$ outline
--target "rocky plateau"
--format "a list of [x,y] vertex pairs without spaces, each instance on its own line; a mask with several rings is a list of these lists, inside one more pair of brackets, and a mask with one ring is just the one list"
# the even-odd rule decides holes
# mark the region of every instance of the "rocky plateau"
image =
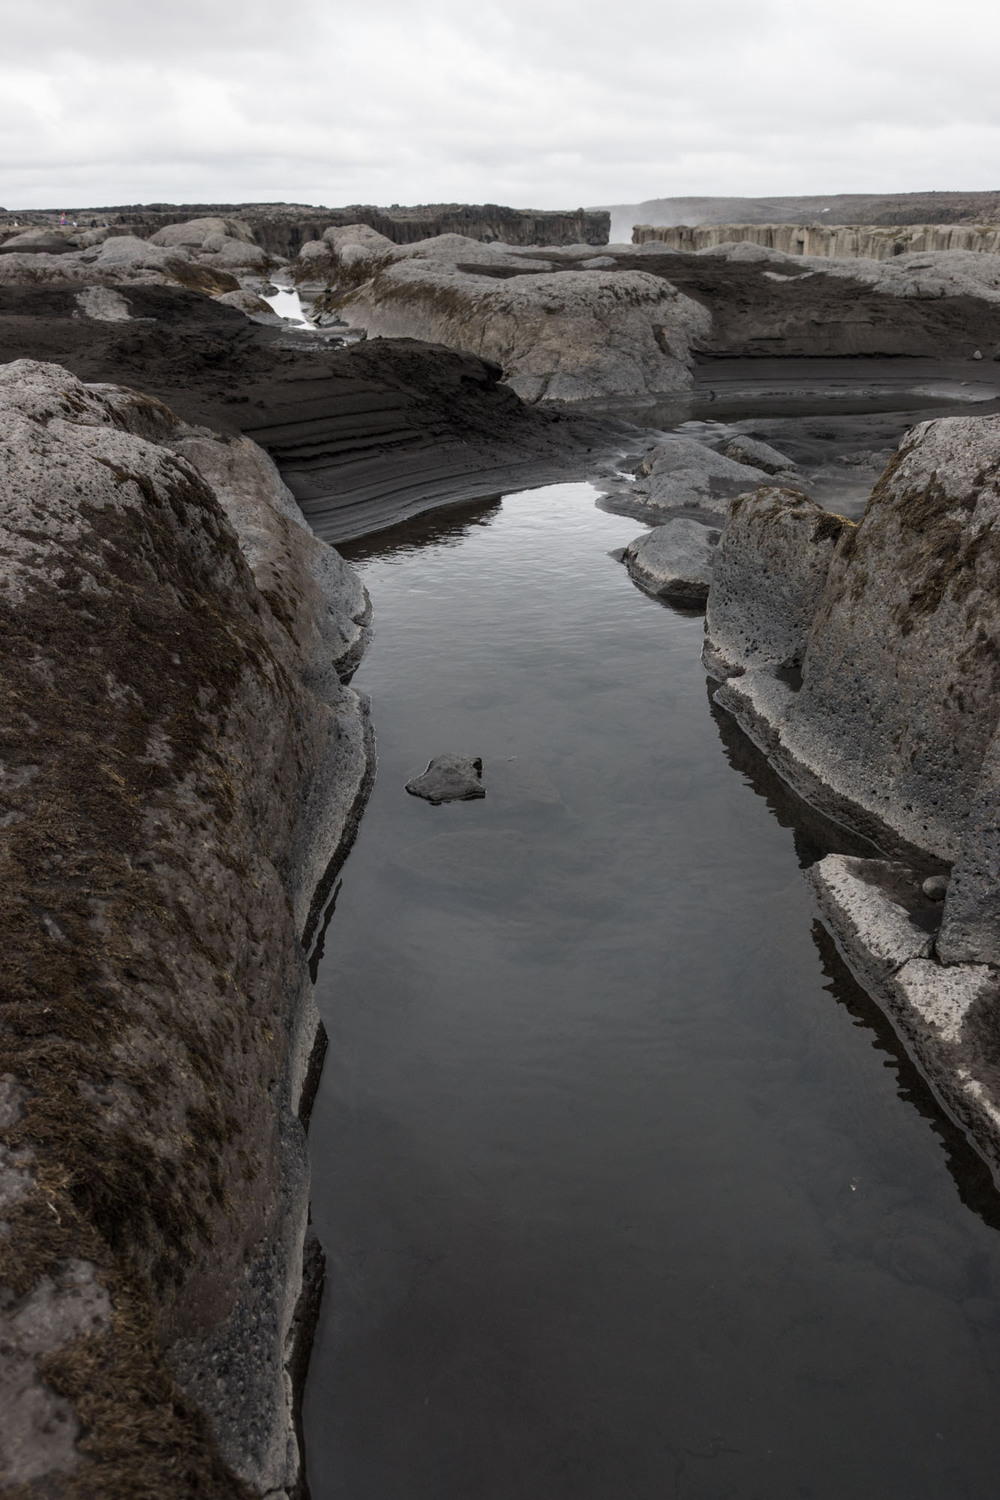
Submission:
[[[606,503],[648,524],[621,557],[638,588],[669,605],[706,610],[705,656],[715,700],[805,803],[852,833],[870,856],[827,855],[808,871],[820,910],[850,965],[893,1018],[942,1100],[1000,1175],[997,977],[1000,966],[1000,678],[1000,415],[917,421],[899,443],[898,410],[803,418],[729,419],[723,398],[727,360],[774,380],[776,367],[860,356],[903,370],[915,391],[949,360],[949,390],[965,399],[1000,344],[1000,254],[949,247],[875,258],[799,254],[742,239],[691,247],[591,243],[586,217],[404,211],[397,220],[261,205],[262,214],[160,212],[110,227],[12,226],[0,244],[0,600],[6,693],[0,733],[0,931],[7,961],[0,1089],[0,1460],[19,1497],[303,1495],[295,1410],[322,1271],[309,1220],[305,1132],[322,1046],[307,964],[338,866],[350,844],[373,774],[367,705],[349,684],[368,638],[369,604],[358,578],[330,546],[429,509],[573,476],[598,480]],[[408,789],[435,802],[484,796],[481,762],[442,755]],[[300,289],[312,326],[292,327],[263,303],[277,280]]]

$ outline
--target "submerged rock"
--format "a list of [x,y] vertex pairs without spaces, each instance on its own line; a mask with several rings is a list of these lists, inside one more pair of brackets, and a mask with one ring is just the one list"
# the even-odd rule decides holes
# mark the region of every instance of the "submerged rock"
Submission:
[[708,596],[719,531],[688,518],[678,518],[653,529],[629,544],[624,551],[623,560],[633,581],[647,592],[672,603],[694,607],[704,605]]
[[445,754],[431,759],[425,772],[407,782],[405,788],[411,794],[425,799],[434,805],[457,800],[472,800],[485,797],[486,791],[482,784],[482,759]]

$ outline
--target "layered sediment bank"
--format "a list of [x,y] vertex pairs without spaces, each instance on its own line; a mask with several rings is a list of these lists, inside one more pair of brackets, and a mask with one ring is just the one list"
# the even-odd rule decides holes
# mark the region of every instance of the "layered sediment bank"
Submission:
[[268,450],[301,507],[329,542],[386,526],[429,506],[461,502],[592,466],[600,453],[621,447],[620,425],[527,407],[500,381],[501,369],[475,357],[408,340],[375,340],[345,348],[330,347],[316,338],[256,324],[236,309],[178,287],[130,286],[119,289],[128,319],[110,322],[81,316],[74,289],[30,286],[0,287],[0,345],[6,357],[56,360],[85,381],[126,381],[156,396],[185,420],[229,434],[242,433]]

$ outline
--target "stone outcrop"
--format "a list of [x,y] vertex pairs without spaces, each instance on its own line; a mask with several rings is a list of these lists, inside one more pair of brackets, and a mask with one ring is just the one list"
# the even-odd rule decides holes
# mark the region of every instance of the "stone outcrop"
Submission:
[[724,451],[726,457],[736,462],[750,466],[772,475],[793,472],[797,466],[787,456],[761,440],[741,434],[727,442]]
[[[876,488],[859,526],[830,521],[841,528],[802,655],[802,688],[791,696],[779,731],[780,755],[789,775],[817,777],[831,795],[855,806],[860,831],[924,850],[949,863],[958,856],[964,825],[996,721],[994,703],[1000,682],[992,642],[997,638],[996,589],[1000,553],[993,540],[994,517],[1000,502],[1000,418],[947,418],[913,428]],[[776,567],[784,550],[791,566],[802,549],[783,542],[780,514],[764,508],[755,527],[752,515],[733,520],[734,540],[750,520],[757,547],[772,546]],[[732,669],[762,664],[749,651],[741,660],[721,626],[727,615],[710,598],[707,623],[709,653]],[[739,595],[740,581],[723,566],[731,541],[723,535],[717,585]],[[747,598],[758,598],[765,619],[770,617],[747,555]]]
[[966,1131],[1000,1182],[1000,1080],[995,1063],[1000,1012],[1000,972],[995,965],[980,963],[942,964],[933,952],[941,953],[941,936],[937,931],[940,909],[923,892],[920,872],[897,862],[829,855],[805,873],[822,917],[854,973],[883,1006],[945,1108]]
[[777,669],[800,668],[826,583],[834,547],[843,528],[852,524],[829,514],[800,492],[764,486],[735,500],[718,548],[706,621],[706,660],[717,677],[740,676],[757,668]]
[[[436,262],[452,267],[467,268],[481,266],[493,273],[508,271],[535,273],[554,269],[550,262],[503,244],[479,241],[453,232],[405,245],[398,245],[363,224],[327,229],[322,239],[305,244],[291,267],[295,281],[306,291],[318,291],[323,287],[338,293],[356,288],[396,262],[407,259]],[[332,301],[325,299],[318,303],[315,312],[340,307],[339,295]]]
[[306,242],[302,247],[292,267],[294,279],[299,284],[324,285],[346,290],[356,287],[370,279],[401,255],[400,248],[391,240],[373,230],[365,224],[328,228],[320,239]]
[[653,529],[631,542],[624,550],[623,560],[633,581],[646,592],[672,603],[691,608],[704,606],[711,582],[719,531],[688,518],[678,518]]
[[275,263],[263,248],[256,244],[249,226],[240,221],[209,216],[166,227],[150,237],[149,244],[175,249],[181,248],[196,256],[199,263],[219,268],[264,271]]
[[[74,216],[82,226],[95,217],[103,224],[106,219],[116,233],[125,229],[146,238],[174,225],[209,219],[247,225],[256,243],[271,256],[293,259],[306,242],[319,240],[328,228],[364,223],[395,243],[411,243],[445,233],[458,233],[473,239],[521,245],[570,245],[585,242],[590,248],[608,243],[611,216],[604,210],[541,211],[516,209],[500,205],[446,204],[383,208],[367,205],[333,208],[305,204],[251,203],[246,204],[130,205],[74,210]],[[48,232],[58,220],[58,213],[27,212],[20,215],[20,222]]]
[[501,365],[505,381],[525,400],[578,400],[601,396],[623,396],[686,389],[690,384],[691,344],[711,325],[707,312],[658,278],[639,272],[584,271],[517,275],[505,280],[461,269],[445,260],[412,257],[392,264],[339,303],[345,321],[372,336],[417,338],[473,353]]
[[334,543],[394,524],[418,512],[569,478],[584,478],[622,453],[623,437],[619,424],[547,405],[526,407],[500,379],[500,367],[464,354],[409,340],[371,340],[333,349],[306,335],[290,343],[281,330],[250,321],[242,312],[174,285],[129,281],[114,288],[129,313],[129,321],[93,320],[79,306],[80,285],[0,287],[0,344],[7,358],[30,357],[59,361],[85,381],[122,381],[155,394],[185,420],[232,434],[244,433],[267,450],[317,533]]
[[613,251],[619,267],[660,274],[685,294],[701,302],[711,314],[712,324],[699,349],[707,355],[782,357],[822,357],[871,355],[923,357],[935,360],[989,358],[1000,345],[1000,255],[958,250],[905,254],[886,261],[792,256],[743,241],[692,254],[668,251],[652,243]]
[[0,1465],[6,1481],[27,1495],[292,1496],[301,1483],[291,1390],[305,1257],[308,1187],[304,1137],[319,1032],[304,946],[316,924],[318,891],[349,844],[370,780],[370,738],[363,703],[343,682],[363,645],[368,600],[355,575],[309,532],[270,460],[251,442],[184,426],[160,401],[117,386],[87,386],[58,366],[23,361],[0,367],[3,706],[0,793],[0,942],[3,948],[4,1031],[0,1051]]
[[[705,666],[724,682],[714,696],[766,753],[775,769],[812,804],[907,863],[823,861],[811,877],[829,923],[856,972],[898,1011],[921,1059],[995,1166],[1000,1165],[1000,1093],[993,1083],[1000,937],[1000,735],[1000,417],[946,419],[920,424],[906,435],[857,525],[824,514],[801,497],[765,490],[737,502],[719,546],[706,617]],[[942,867],[953,866],[950,882],[935,880]]]
[[690,253],[745,241],[793,256],[886,259],[910,252],[959,250],[1000,254],[1000,227],[997,223],[964,225],[946,224],[913,224],[890,227],[859,225],[729,223],[663,226],[636,224],[631,238],[636,245],[657,241],[667,249]]
[[109,234],[103,230],[74,235],[50,235],[44,240],[35,235],[10,239],[0,250],[0,285],[72,284],[111,287],[122,284],[178,284],[211,296],[241,291],[241,278],[259,277],[276,263],[257,243],[246,225],[213,217],[167,227],[148,239],[129,234]]
[[630,509],[646,511],[652,516],[667,513],[690,512],[724,522],[729,514],[732,502],[737,496],[768,482],[769,476],[765,470],[735,460],[719,453],[693,438],[670,436],[656,445],[642,463],[637,479],[629,492]]
[[618,205],[609,210],[615,226],[654,225],[793,225],[808,224],[836,225],[907,226],[915,224],[1000,224],[1000,191],[963,192],[934,191],[909,193],[804,195],[751,198],[731,196],[667,197],[632,205]]

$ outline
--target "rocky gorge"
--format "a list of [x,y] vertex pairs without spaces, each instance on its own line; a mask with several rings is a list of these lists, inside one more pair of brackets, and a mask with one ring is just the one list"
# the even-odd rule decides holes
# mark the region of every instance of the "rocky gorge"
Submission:
[[[727,359],[881,357],[927,362],[958,403],[1000,339],[1000,256],[900,256],[889,266],[790,270],[778,252],[729,245],[691,256],[655,246],[485,244],[454,232],[401,244],[366,224],[328,226],[287,261],[237,216],[219,215],[76,245],[33,236],[0,244],[0,437],[3,441],[5,652],[2,848],[7,981],[2,1085],[4,1479],[27,1494],[302,1494],[295,1408],[320,1273],[308,1218],[305,1130],[321,1052],[308,961],[374,769],[367,704],[349,684],[367,641],[370,605],[358,577],[328,544],[371,533],[425,510],[571,474],[593,478],[608,505],[650,526],[622,555],[638,587],[685,610],[707,608],[705,657],[715,700],[807,804],[872,847],[863,855],[826,854],[806,876],[846,960],[889,1012],[950,1113],[998,1171],[995,983],[1000,961],[995,801],[997,415],[932,418],[899,433],[896,414],[853,431],[844,421],[817,460],[797,428],[709,420]],[[264,301],[276,277],[296,285],[316,325],[295,332]],[[484,801],[476,760],[461,797]],[[833,508],[843,491],[861,516]]]

